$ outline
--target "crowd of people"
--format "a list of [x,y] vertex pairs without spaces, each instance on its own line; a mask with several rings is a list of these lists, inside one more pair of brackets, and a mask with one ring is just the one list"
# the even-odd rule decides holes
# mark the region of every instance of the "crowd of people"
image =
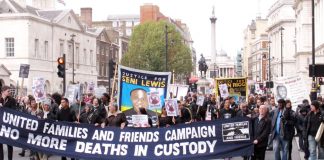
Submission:
[[[273,149],[275,154],[275,160],[291,160],[292,142],[294,136],[299,136],[299,147],[305,154],[305,159],[319,159],[324,158],[324,138],[317,142],[315,137],[320,125],[324,120],[322,112],[324,108],[323,102],[321,99],[313,101],[310,103],[305,99],[297,108],[295,112],[292,108],[292,102],[288,99],[280,99],[276,101],[275,97],[254,94],[248,97],[248,102],[243,102],[237,105],[234,97],[230,97],[218,100],[214,94],[204,95],[205,99],[202,106],[197,105],[197,97],[202,95],[195,93],[190,93],[178,101],[178,108],[179,112],[178,116],[169,117],[164,106],[158,116],[156,121],[149,116],[148,121],[149,125],[144,127],[168,127],[179,124],[188,124],[200,121],[234,118],[237,117],[246,117],[252,120],[254,153],[251,157],[243,156],[243,159],[264,160],[267,149]],[[5,107],[14,109],[37,117],[41,119],[50,119],[78,123],[85,123],[94,125],[98,127],[118,127],[122,129],[129,126],[129,121],[124,113],[120,111],[120,106],[117,105],[116,100],[105,93],[100,97],[96,97],[90,93],[85,95],[74,103],[70,103],[68,99],[57,93],[51,95],[47,95],[47,100],[38,104],[33,96],[20,97],[16,99],[10,96],[10,87],[4,85],[1,89],[0,107]],[[30,151],[29,157],[32,159],[48,159],[49,155]],[[136,114],[150,115],[146,107],[141,107],[135,110]],[[12,160],[13,147],[7,144],[8,150],[8,159]],[[3,143],[0,146],[0,160],[4,159],[3,148]],[[20,156],[26,156],[26,149],[22,149]],[[63,160],[67,157],[62,157]]]

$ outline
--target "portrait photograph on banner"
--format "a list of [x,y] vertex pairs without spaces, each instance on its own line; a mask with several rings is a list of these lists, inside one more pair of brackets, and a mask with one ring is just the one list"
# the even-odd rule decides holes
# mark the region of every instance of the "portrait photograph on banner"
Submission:
[[177,99],[166,99],[165,102],[165,107],[167,114],[167,116],[177,116],[178,114],[178,108]]

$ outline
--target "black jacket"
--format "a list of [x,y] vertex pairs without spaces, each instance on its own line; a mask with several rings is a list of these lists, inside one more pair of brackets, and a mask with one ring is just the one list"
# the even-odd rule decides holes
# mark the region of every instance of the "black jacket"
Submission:
[[101,106],[96,107],[98,108],[94,107],[93,108],[91,112],[89,119],[90,119],[90,123],[92,124],[96,124],[96,123],[100,124],[104,122],[105,122],[107,116],[107,112],[105,108]]
[[2,104],[2,108],[3,107],[14,109],[17,109],[18,107],[17,108],[17,103],[15,99],[9,96],[4,99],[1,97],[0,99],[0,103]]
[[284,129],[284,139],[288,140],[292,140],[295,134],[296,115],[295,113],[296,112],[291,109],[288,109],[284,110],[284,115],[283,113],[282,121]]
[[268,138],[270,133],[271,127],[271,120],[266,117],[264,117],[259,120],[259,117],[255,117],[253,120],[253,130],[254,140],[256,140],[259,142],[254,146],[258,148],[266,147],[268,143]]

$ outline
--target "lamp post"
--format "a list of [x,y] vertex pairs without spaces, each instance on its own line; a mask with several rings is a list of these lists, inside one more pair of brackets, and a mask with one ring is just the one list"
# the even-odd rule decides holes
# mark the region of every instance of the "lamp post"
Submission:
[[316,100],[317,98],[316,84],[315,79],[315,21],[314,17],[315,15],[315,11],[314,11],[315,9],[314,0],[312,0],[311,3],[312,3],[311,8],[312,6],[312,64],[311,68],[312,66],[311,72],[312,70],[311,76],[312,74],[312,87],[310,95],[310,99],[312,100]]
[[72,84],[76,83],[74,81],[74,37],[77,35],[73,34],[71,36],[72,50]]
[[284,28],[282,26],[278,29],[280,30],[281,44],[281,77],[283,77],[283,32]]
[[268,44],[268,49],[269,47],[268,56],[268,80],[270,83],[271,79],[271,49],[270,44],[272,43],[269,39]]

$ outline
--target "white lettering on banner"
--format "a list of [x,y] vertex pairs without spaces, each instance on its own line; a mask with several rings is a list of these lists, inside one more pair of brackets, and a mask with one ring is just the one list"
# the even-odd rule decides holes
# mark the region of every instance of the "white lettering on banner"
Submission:
[[213,124],[213,126],[192,127],[188,127],[179,129],[171,130],[167,130],[165,134],[165,140],[168,141],[182,140],[196,138],[217,137],[216,136],[216,128]]
[[93,135],[92,140],[108,141],[112,141],[114,137],[114,132],[112,131],[96,130],[95,131]]
[[148,145],[143,145],[145,146],[141,145],[135,145],[134,157],[135,156],[147,156]]
[[36,135],[36,138],[35,135],[33,133],[29,133],[27,143],[30,144],[43,147],[56,149],[61,150],[66,150],[67,142],[68,141],[64,139],[60,139],[46,136]]
[[157,131],[153,132],[121,132],[120,135],[119,141],[122,142],[158,142],[159,140],[159,132]]
[[178,156],[180,153],[181,151],[182,155],[186,155],[188,150],[188,154],[194,155],[194,154],[213,153],[217,142],[217,140],[212,140],[214,141],[206,141],[190,142],[185,142],[170,144],[157,144],[154,150],[154,154],[157,156]]
[[67,126],[55,124],[45,122],[43,129],[43,133],[60,136],[75,138],[79,138],[86,139],[88,135],[88,130],[87,128],[83,128],[77,127]]
[[3,117],[3,122],[8,124],[11,125],[16,126],[14,127],[24,128],[28,130],[36,131],[38,126],[38,122],[37,120],[27,119],[27,118],[16,115],[10,113],[4,112]]
[[11,127],[7,127],[4,125],[2,125],[0,133],[1,138],[2,137],[11,138],[13,140],[17,140],[19,137],[19,131],[16,129],[11,129]]
[[95,154],[114,155],[119,155],[123,156],[127,154],[128,145],[116,144],[99,143],[83,142],[77,141],[76,145],[75,152],[82,153],[91,154]]

